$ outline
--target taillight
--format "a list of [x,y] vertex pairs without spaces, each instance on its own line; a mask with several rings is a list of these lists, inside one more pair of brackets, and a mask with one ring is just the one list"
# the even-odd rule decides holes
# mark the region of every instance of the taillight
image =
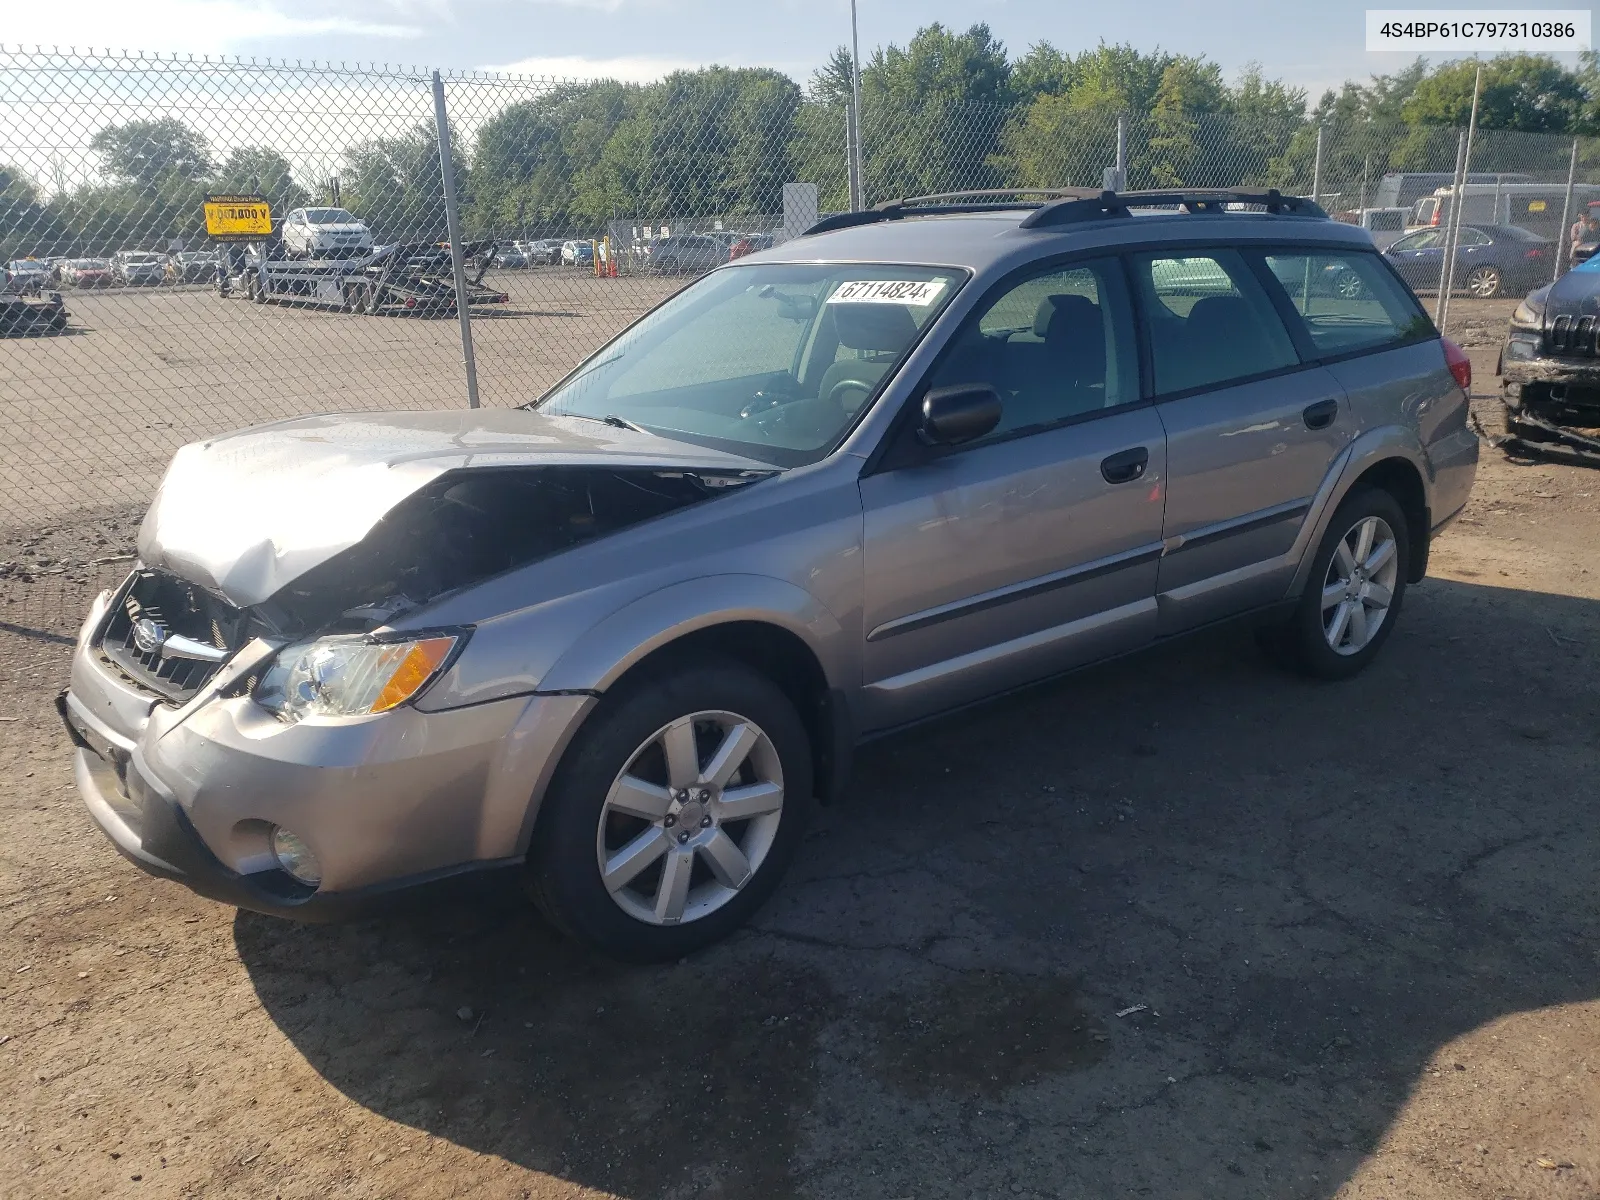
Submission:
[[1528,250],[1525,254],[1525,258],[1530,259],[1542,258],[1545,253],[1543,249],[1539,248],[1535,248]]
[[1440,223],[1441,210],[1437,205],[1434,209],[1429,222],[1430,226],[1437,227]]
[[1441,337],[1447,366],[1454,379],[1463,390],[1470,393],[1472,377],[1471,361],[1463,349],[1447,337]]
[[417,301],[415,297],[407,296],[404,302],[404,307],[408,309],[413,309],[417,307]]

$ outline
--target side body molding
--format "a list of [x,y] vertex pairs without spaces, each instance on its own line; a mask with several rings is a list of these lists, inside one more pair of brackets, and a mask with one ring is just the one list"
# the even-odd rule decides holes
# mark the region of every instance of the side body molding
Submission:
[[813,595],[795,584],[772,577],[752,574],[720,574],[678,583],[640,597],[592,626],[566,650],[539,682],[539,692],[604,692],[631,667],[662,646],[697,630],[733,622],[752,621],[777,626],[798,636],[817,657],[830,686],[853,693],[859,684],[859,668],[852,676],[849,665],[859,660],[855,648],[846,645],[842,623]]

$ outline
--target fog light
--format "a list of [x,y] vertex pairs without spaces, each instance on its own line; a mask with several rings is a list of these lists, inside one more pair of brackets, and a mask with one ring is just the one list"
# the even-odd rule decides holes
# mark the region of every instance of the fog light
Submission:
[[321,879],[320,866],[314,854],[299,836],[281,827],[274,827],[271,839],[272,848],[279,866],[298,882],[314,888],[320,885]]

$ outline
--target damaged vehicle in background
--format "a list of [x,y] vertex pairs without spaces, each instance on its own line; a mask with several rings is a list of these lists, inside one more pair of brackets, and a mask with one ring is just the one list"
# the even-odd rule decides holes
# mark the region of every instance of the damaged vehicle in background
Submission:
[[[399,890],[467,872],[514,872],[555,926],[623,960],[673,959],[731,932],[770,895],[801,841],[813,803],[839,797],[858,741],[1233,616],[1249,615],[1271,656],[1317,678],[1349,679],[1373,660],[1396,624],[1407,584],[1422,577],[1430,539],[1467,501],[1479,447],[1466,421],[1469,367],[1359,231],[1274,191],[933,197],[825,219],[809,234],[710,272],[634,323],[525,410],[335,415],[284,421],[186,446],[176,454],[140,531],[136,569],[97,602],[81,630],[61,711],[75,744],[75,779],[91,816],[122,852],[145,869],[241,907],[309,920],[361,909]],[[1310,287],[1346,271],[1361,287]]]
[[1499,362],[1507,437],[1502,443],[1524,451],[1568,458],[1600,467],[1600,258],[1589,258],[1554,282],[1530,293],[1514,310]]

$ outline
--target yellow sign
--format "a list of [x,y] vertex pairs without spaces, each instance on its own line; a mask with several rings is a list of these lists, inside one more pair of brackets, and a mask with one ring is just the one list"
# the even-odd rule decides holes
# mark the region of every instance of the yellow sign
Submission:
[[1527,212],[1542,212],[1546,211],[1546,201],[1541,199],[1537,199],[1529,202]]
[[272,232],[270,206],[266,199],[258,195],[208,195],[203,203],[207,235],[215,239],[227,241],[255,240],[270,236]]

